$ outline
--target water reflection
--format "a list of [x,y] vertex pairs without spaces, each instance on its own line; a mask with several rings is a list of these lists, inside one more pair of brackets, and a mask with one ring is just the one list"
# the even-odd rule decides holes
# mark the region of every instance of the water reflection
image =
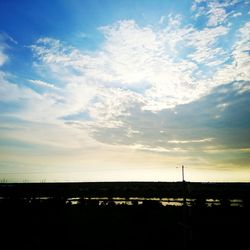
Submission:
[[114,198],[106,197],[82,197],[60,198],[47,197],[29,198],[11,199],[3,197],[0,197],[0,203],[5,203],[14,202],[20,204],[33,204],[31,205],[40,204],[62,204],[76,206],[74,205],[97,206],[115,206],[113,205],[122,206],[139,206],[144,205],[157,206],[183,206],[183,205],[192,207],[197,206],[202,207],[200,206],[213,207],[217,206],[228,207],[244,207],[245,203],[242,199],[217,199],[193,198],[166,198],[156,198],[134,197],[129,198],[119,197],[112,197]]
[[[144,205],[148,203],[146,202],[154,202],[159,205],[164,206],[183,206],[184,202],[184,198],[155,198],[133,197],[129,198],[117,197],[112,198],[104,197],[95,197],[87,198],[73,197],[75,198],[70,198],[66,201],[70,201],[72,205],[78,205],[83,203],[83,200],[85,203],[97,201],[96,202],[97,205],[107,206],[114,205],[122,205],[132,206]],[[225,204],[227,201],[227,206],[238,207],[242,207],[244,206],[243,201],[242,199],[228,199],[226,202],[221,199],[203,199],[202,203],[203,202],[205,206],[210,207],[217,206],[221,206]],[[197,199],[186,198],[185,202],[186,206],[194,206],[198,204],[198,203]]]

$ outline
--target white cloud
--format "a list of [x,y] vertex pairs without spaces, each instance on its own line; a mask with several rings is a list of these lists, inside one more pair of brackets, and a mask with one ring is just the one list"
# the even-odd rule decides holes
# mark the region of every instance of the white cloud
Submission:
[[187,56],[199,63],[217,62],[217,58],[221,59],[224,53],[224,49],[220,47],[216,47],[215,44],[220,37],[225,35],[227,34],[229,30],[227,27],[219,26],[218,27],[212,28],[206,28],[200,31],[196,30],[186,36],[187,44],[195,48],[196,49],[194,53],[190,54],[191,55]]
[[135,93],[117,88],[108,88],[110,89],[103,88],[99,88],[94,101],[89,105],[88,110],[89,114],[92,118],[97,126],[110,127],[117,126],[121,126],[122,124],[121,122],[117,122],[120,116],[129,116],[128,110],[134,106],[135,104],[140,102],[141,97]]
[[[67,124],[75,125],[92,133],[103,128],[112,129],[125,126],[124,121],[130,118],[131,112],[135,107],[141,112],[151,111],[156,113],[165,109],[170,109],[182,104],[188,104],[210,93],[215,86],[228,83],[235,79],[247,80],[243,73],[247,74],[247,65],[249,61],[245,51],[248,37],[246,32],[248,28],[247,24],[239,30],[239,36],[232,50],[233,63],[222,66],[217,66],[224,63],[228,56],[223,48],[218,45],[218,41],[229,32],[229,28],[224,26],[208,27],[197,29],[192,26],[182,26],[180,16],[169,16],[170,22],[165,28],[155,30],[152,26],[140,27],[134,20],[125,20],[99,28],[105,37],[102,47],[95,51],[81,51],[61,41],[50,38],[41,38],[31,47],[36,59],[36,68],[43,69],[44,75],[52,76],[54,84],[38,80],[28,80],[33,84],[43,87],[43,93],[37,93],[27,87],[22,88],[10,83],[6,83],[2,90],[7,93],[11,87],[12,96],[7,97],[8,101],[19,100],[24,108],[14,114],[20,118],[32,121],[39,121],[63,125],[65,117],[71,121]],[[136,129],[130,130],[128,126],[126,133],[128,138],[139,135]],[[206,71],[210,66],[213,70],[214,76],[206,75]],[[190,143],[203,142],[202,140],[191,140]],[[169,143],[181,143],[181,141],[170,140]],[[248,89],[244,84],[244,92]],[[192,52],[186,53],[186,49]],[[154,150],[164,150],[160,148]]]
[[241,12],[237,12],[233,14],[232,17],[235,17],[242,16],[242,13]]
[[163,24],[164,21],[166,17],[165,16],[161,16],[159,22],[159,24]]
[[250,82],[236,82],[234,83],[234,87],[240,95],[241,94],[242,94],[246,92],[250,92]]
[[[1,112],[0,118],[4,120],[4,126],[8,129],[1,135],[1,139],[7,140],[11,140],[27,144],[39,145],[41,147],[45,146],[45,147],[65,149],[94,148],[100,147],[102,144],[97,142],[87,134],[87,131],[80,130],[71,126],[70,127],[60,120],[62,116],[69,115],[80,110],[79,105],[84,105],[84,99],[82,94],[77,92],[81,89],[75,90],[73,86],[69,87],[70,91],[66,90],[62,92],[53,92],[42,94],[36,92],[30,88],[12,83],[7,78],[8,75],[0,71],[0,89],[1,105],[13,104],[14,109]],[[40,81],[33,81],[34,84],[40,85],[54,91],[58,89],[47,83]],[[13,117],[18,118],[14,126],[11,121]],[[78,98],[77,93],[82,96]],[[7,122],[10,117],[10,123]],[[20,123],[17,121],[20,119]]]
[[53,84],[49,83],[39,80],[33,80],[32,79],[28,80],[28,81],[38,86],[42,87],[55,89],[56,88]]
[[8,55],[7,55],[6,51],[9,47],[8,42],[10,42],[16,44],[17,44],[17,40],[16,42],[12,37],[5,33],[0,33],[0,67],[4,65],[9,59]]
[[162,147],[158,146],[154,147],[146,145],[139,144],[135,144],[131,146],[130,147],[130,148],[138,150],[154,152],[160,153],[179,152],[185,152],[185,150],[180,148],[175,148],[169,149]]
[[[197,99],[206,94],[210,87],[200,84],[192,74],[198,67],[196,63],[206,62],[215,65],[222,62],[215,57],[223,54],[224,52],[222,48],[215,47],[215,43],[219,38],[227,33],[228,29],[224,27],[209,28],[199,31],[191,27],[175,27],[180,24],[181,16],[169,16],[169,25],[164,29],[156,31],[151,27],[140,27],[132,20],[120,21],[112,25],[99,28],[105,37],[105,41],[101,50],[90,53],[84,53],[72,47],[50,38],[39,39],[37,43],[31,47],[35,54],[50,71],[60,76],[67,85],[67,80],[78,78],[78,87],[90,80],[93,86],[104,87],[111,97],[114,92],[114,88],[122,88],[123,92],[119,91],[115,94],[121,94],[126,90],[128,94],[127,97],[134,92],[138,102],[143,104],[143,109],[155,111],[173,107],[179,104],[185,104]],[[181,48],[190,47],[195,48],[194,52],[187,56],[196,62],[180,58],[180,50],[175,49],[178,44]],[[144,88],[144,92],[139,91]]]
[[218,104],[217,107],[219,109],[222,111],[223,111],[231,104],[227,103],[220,103],[222,104]]
[[195,11],[197,7],[196,3],[194,1],[191,7],[191,11]]
[[[27,144],[39,145],[42,146],[48,146],[52,148],[63,149],[78,149],[83,147],[87,148],[95,146],[99,144],[86,133],[88,132],[72,127],[64,126],[61,124],[56,124],[48,123],[40,121],[39,123],[31,123],[27,122],[5,132],[4,135],[1,135],[1,139],[5,138],[13,140],[22,142],[23,141]],[[84,144],[82,143],[84,140]]]
[[227,64],[225,64],[218,70],[213,78],[213,82],[214,81],[221,84],[225,84],[229,82],[238,81],[250,81],[250,56],[248,52],[249,50],[250,39],[249,32],[250,26],[250,22],[247,22],[240,28],[238,32],[236,41],[232,48],[231,57],[231,62]]
[[214,7],[210,6],[210,10],[208,11],[208,15],[209,19],[207,25],[210,26],[216,26],[222,23],[227,19],[228,15],[225,10],[226,9]]
[[168,17],[168,26],[171,27],[175,28],[179,26],[180,26],[182,18],[181,15],[172,15],[171,13]]
[[210,142],[214,140],[214,138],[203,138],[205,139],[193,140],[171,140],[167,142],[169,143],[178,144],[182,144],[195,143],[199,143]]
[[8,60],[8,57],[6,53],[5,54],[6,46],[6,45],[1,37],[1,33],[0,36],[0,67],[5,64]]
[[219,25],[223,25],[228,23],[228,18],[231,17],[236,17],[240,15],[241,15],[241,13],[237,13],[233,14],[235,12],[230,10],[230,7],[232,10],[232,6],[233,6],[240,2],[237,0],[233,1],[229,0],[225,1],[212,0],[210,1],[195,1],[190,9],[194,12],[195,16],[194,14],[195,19],[196,19],[201,16],[205,16],[207,19],[207,26],[210,27],[214,27]]
[[4,53],[4,48],[0,46],[0,68],[5,62],[6,64],[6,62],[8,59],[7,55]]
[[6,74],[0,71],[0,91],[1,101],[4,102],[16,102],[22,100],[28,100],[34,98],[38,100],[40,99],[40,95],[28,88],[19,86],[10,82],[6,80]]
[[[112,127],[122,125],[117,120],[120,116],[129,115],[128,110],[137,103],[145,110],[157,111],[193,101],[208,93],[211,88],[197,81],[192,75],[197,68],[196,64],[186,60],[172,61],[177,58],[175,46],[179,41],[184,40],[186,45],[196,48],[195,52],[189,56],[195,61],[206,61],[215,54],[219,54],[223,50],[213,47],[216,40],[227,32],[227,28],[219,27],[197,31],[193,28],[186,28],[172,29],[168,27],[158,32],[149,27],[140,28],[134,21],[121,21],[113,25],[100,28],[105,36],[106,40],[101,51],[93,53],[83,53],[54,39],[48,38],[39,39],[36,45],[32,46],[33,51],[49,70],[60,76],[65,83],[65,90],[60,93],[62,101],[57,102],[58,93],[50,96],[48,94],[45,98],[52,99],[54,103],[52,107],[56,116],[75,114],[84,111],[88,112],[96,126]],[[142,93],[139,89],[146,89]],[[201,53],[206,53],[201,58]],[[76,77],[75,71],[79,72]]]

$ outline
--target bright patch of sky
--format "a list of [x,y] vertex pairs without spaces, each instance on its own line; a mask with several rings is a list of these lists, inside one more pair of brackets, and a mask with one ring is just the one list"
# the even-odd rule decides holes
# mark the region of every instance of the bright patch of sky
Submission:
[[249,169],[250,127],[250,14],[250,2],[237,0],[153,1],[114,1],[110,0],[72,1],[61,0],[51,1],[12,0],[14,1],[0,1],[0,123],[0,175],[11,180],[29,179],[35,181],[40,179],[92,181],[99,180],[178,180],[174,168],[185,163],[190,166],[190,180],[203,181],[250,181]]

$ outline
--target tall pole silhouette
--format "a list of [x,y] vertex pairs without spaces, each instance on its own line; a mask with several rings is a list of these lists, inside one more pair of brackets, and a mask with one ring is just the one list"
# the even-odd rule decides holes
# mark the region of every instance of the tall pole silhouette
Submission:
[[182,181],[185,182],[184,173],[184,165],[182,165]]
[[182,219],[183,231],[183,247],[184,249],[188,249],[188,245],[190,230],[187,219],[187,208],[188,210],[186,198],[187,186],[186,188],[187,183],[185,181],[184,169],[184,165],[182,165],[182,177],[183,195],[183,215]]

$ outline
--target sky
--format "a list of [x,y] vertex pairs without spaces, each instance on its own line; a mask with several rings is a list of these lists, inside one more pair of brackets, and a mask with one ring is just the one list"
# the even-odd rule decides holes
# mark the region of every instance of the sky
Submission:
[[186,181],[219,182],[250,182],[250,2],[239,0],[193,0],[128,0],[124,1],[106,0],[0,0],[0,182],[129,181],[181,181],[181,166],[185,165],[185,177]]

